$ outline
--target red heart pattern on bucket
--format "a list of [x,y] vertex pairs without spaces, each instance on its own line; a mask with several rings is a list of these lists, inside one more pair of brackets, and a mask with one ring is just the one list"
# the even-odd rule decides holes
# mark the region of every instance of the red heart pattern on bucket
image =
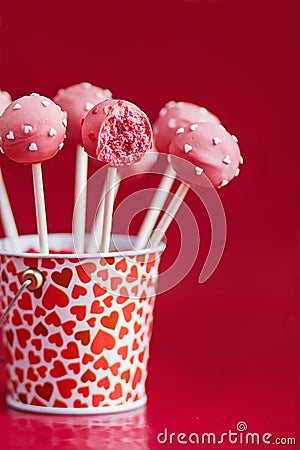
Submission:
[[3,307],[10,301],[16,288],[20,286],[21,274],[29,267],[35,267],[46,272],[46,278],[40,297],[25,291],[4,323],[4,341],[7,353],[8,385],[8,397],[16,403],[41,407],[95,409],[95,412],[109,407],[122,408],[127,405],[133,406],[144,398],[155,295],[155,285],[150,283],[148,287],[144,282],[158,277],[159,254],[153,259],[153,254],[142,257],[87,258],[80,262],[75,258],[53,258],[41,259],[37,257],[25,258],[1,255],[0,277],[2,281]]

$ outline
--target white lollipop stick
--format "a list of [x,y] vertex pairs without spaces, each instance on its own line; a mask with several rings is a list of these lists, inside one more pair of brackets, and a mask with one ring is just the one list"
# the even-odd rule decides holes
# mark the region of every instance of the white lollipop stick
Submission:
[[85,232],[86,220],[87,183],[88,169],[88,155],[79,144],[76,149],[76,158],[75,181],[74,208],[73,228],[74,232],[74,243],[75,249],[77,253],[83,253],[84,251]]
[[150,239],[151,243],[151,247],[157,246],[161,241],[166,233],[171,223],[179,209],[190,187],[184,183],[181,183],[166,210],[165,210],[163,215],[152,235]]
[[18,232],[11,207],[6,188],[2,174],[1,167],[0,169],[0,211],[1,219],[3,226],[5,234],[9,239],[11,244],[12,250],[16,252],[20,252],[20,246]]
[[145,247],[149,239],[163,207],[166,201],[175,179],[176,173],[170,163],[166,169],[151,203],[141,226],[138,233],[135,245],[135,249],[141,249]]
[[103,222],[104,212],[104,206],[105,198],[106,180],[105,180],[101,194],[97,212],[93,224],[90,234],[90,238],[88,243],[87,252],[88,253],[97,253],[99,250],[99,242],[101,245],[102,237]]
[[44,253],[49,254],[48,238],[47,227],[46,213],[43,183],[41,163],[36,164],[32,164],[32,170],[34,190],[36,217],[39,240],[40,253]]
[[114,207],[115,194],[114,194],[116,182],[117,172],[117,168],[113,167],[108,167],[108,169],[105,187],[104,213],[103,216],[103,231],[102,235],[101,248],[100,247],[101,252],[109,252],[111,234],[112,224],[113,207]]
[[[104,214],[104,210],[106,186],[106,182],[105,181],[102,191],[99,204],[98,205],[98,210],[91,230],[89,244],[88,242],[87,253],[98,253],[99,249],[102,239],[103,222]],[[114,199],[115,201],[120,185],[120,176],[117,172],[116,179],[116,185],[114,189]]]

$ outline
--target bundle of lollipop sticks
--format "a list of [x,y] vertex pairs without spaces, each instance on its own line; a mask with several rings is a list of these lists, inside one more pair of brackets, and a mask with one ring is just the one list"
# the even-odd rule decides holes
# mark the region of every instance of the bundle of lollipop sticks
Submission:
[[[151,169],[158,157],[158,152],[169,153],[168,164],[136,237],[135,248],[140,249],[157,245],[161,242],[186,195],[191,185],[203,185],[203,176],[207,177],[213,187],[221,188],[238,175],[243,161],[236,136],[227,131],[216,116],[203,107],[192,103],[170,101],[161,109],[152,129],[149,119],[141,109],[129,101],[113,99],[111,91],[84,82],[59,90],[53,100],[35,93],[25,96],[13,101],[7,92],[0,90],[0,152],[15,162],[32,165],[36,218],[39,241],[39,253],[49,254],[47,222],[43,184],[42,163],[55,156],[63,147],[66,136],[70,137],[76,144],[76,156],[73,233],[75,253],[105,253],[110,251],[111,234],[115,199],[122,177],[137,174]],[[86,245],[86,212],[89,157],[94,158],[107,167],[107,174],[92,229]],[[17,253],[21,250],[17,228],[2,174],[0,168],[0,215],[4,231],[10,243],[10,250]],[[176,177],[182,181],[171,201],[166,203]]]

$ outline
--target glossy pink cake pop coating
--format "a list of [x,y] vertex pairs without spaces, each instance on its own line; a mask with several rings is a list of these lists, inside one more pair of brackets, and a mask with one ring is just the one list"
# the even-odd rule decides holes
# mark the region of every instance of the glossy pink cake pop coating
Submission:
[[140,160],[144,155],[152,146],[152,130],[149,120],[144,112],[139,109],[136,105],[124,100],[115,100],[107,99],[95,106],[87,115],[82,124],[82,139],[83,145],[86,151],[90,156],[108,164],[113,167],[118,167],[132,164]]
[[61,106],[62,110],[67,112],[68,124],[67,135],[79,143],[81,142],[81,124],[87,113],[92,109],[94,105],[107,98],[112,98],[112,93],[107,89],[103,89],[86,82],[83,82],[78,84],[70,86],[64,89],[60,89],[54,98],[54,102]]
[[11,159],[17,162],[27,164],[36,163],[40,163],[51,158],[62,148],[65,135],[66,121],[65,116],[60,107],[48,98],[37,94],[33,94],[18,99],[11,103],[4,111],[0,119],[0,127],[1,147],[3,152]]
[[10,94],[6,91],[1,91],[0,89],[0,116],[4,110],[11,102],[12,101],[11,98]]
[[155,149],[154,146],[152,149],[146,152],[142,159],[135,163],[130,165],[126,165],[119,168],[119,173],[122,177],[126,177],[134,175],[138,175],[144,172],[147,172],[151,170],[151,169],[157,161],[158,157],[158,153]]
[[169,101],[160,111],[159,116],[155,122],[153,127],[154,133],[154,141],[158,151],[163,152],[168,152],[169,146],[175,136],[178,129],[193,123],[204,122],[210,122],[219,124],[220,122],[219,118],[210,112],[205,108],[189,102],[179,102]]
[[[183,132],[177,135],[173,140],[169,148],[170,156],[170,161],[174,169],[181,179],[187,182],[187,184],[204,185],[201,175],[204,173],[209,179],[215,187],[223,187],[239,173],[239,165],[241,157],[237,139],[226,131],[223,126],[212,123],[205,122],[186,126]],[[176,156],[177,158],[171,157]]]

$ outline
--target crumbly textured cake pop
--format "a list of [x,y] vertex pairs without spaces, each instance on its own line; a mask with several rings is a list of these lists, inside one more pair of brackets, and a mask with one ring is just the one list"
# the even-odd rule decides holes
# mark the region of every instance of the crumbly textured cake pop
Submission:
[[[223,126],[212,123],[204,122],[206,123],[196,123],[185,127],[183,131],[176,136],[171,143],[169,150],[170,154],[170,161],[174,169],[181,179],[188,184],[203,185],[203,173],[207,176],[214,186],[220,188],[228,184],[233,178],[239,174],[239,165],[242,161],[240,151],[236,137],[227,132]],[[171,157],[176,156],[177,158]]]
[[101,88],[93,85],[87,82],[83,82],[78,84],[70,86],[64,89],[60,89],[54,98],[54,102],[61,106],[62,110],[66,111],[68,119],[68,126],[67,133],[69,137],[75,140],[79,143],[81,142],[81,125],[82,121],[90,110],[92,109],[94,105],[107,98],[111,98],[112,94],[110,90]]
[[1,115],[5,108],[10,104],[12,100],[10,94],[6,91],[1,91],[0,89],[0,115]]
[[11,159],[17,162],[27,164],[36,163],[40,163],[51,158],[62,148],[64,139],[67,122],[65,116],[60,107],[48,98],[37,94],[30,94],[32,95],[22,97],[12,102],[4,111],[0,119],[0,143],[2,152]]
[[94,158],[108,164],[112,167],[119,167],[135,163],[141,159],[152,146],[152,129],[148,118],[145,113],[134,104],[124,100],[117,100],[107,99],[95,106],[87,115],[82,124],[82,143],[87,153]]
[[168,152],[169,146],[179,129],[179,131],[184,127],[193,123],[210,122],[218,124],[220,123],[220,119],[205,108],[189,102],[180,102],[170,101],[160,110],[159,115],[153,126],[154,134],[154,139],[157,150],[161,152]]

